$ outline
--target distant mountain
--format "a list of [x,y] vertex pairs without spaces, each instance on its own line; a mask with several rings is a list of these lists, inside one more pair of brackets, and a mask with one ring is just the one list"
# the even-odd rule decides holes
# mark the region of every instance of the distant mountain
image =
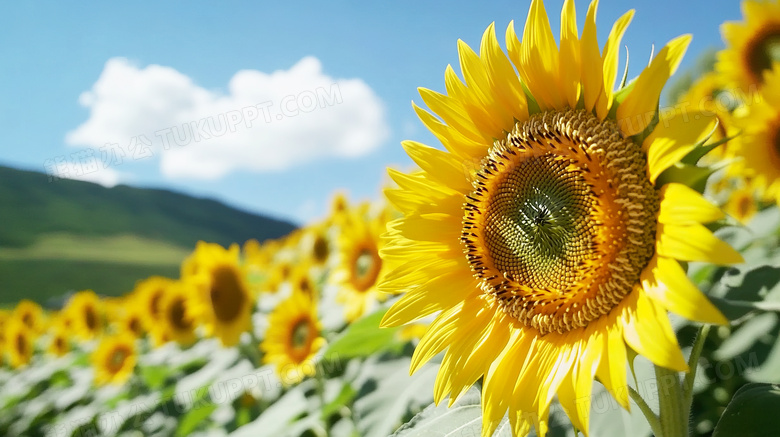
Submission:
[[135,188],[123,185],[107,188],[91,183],[64,179],[52,180],[45,174],[0,166],[0,303],[11,303],[26,295],[40,301],[75,289],[92,288],[98,293],[116,295],[131,290],[134,282],[152,274],[178,276],[178,264],[200,239],[225,246],[254,238],[261,241],[282,236],[296,228],[293,224],[239,210],[212,199],[197,198],[166,190]]

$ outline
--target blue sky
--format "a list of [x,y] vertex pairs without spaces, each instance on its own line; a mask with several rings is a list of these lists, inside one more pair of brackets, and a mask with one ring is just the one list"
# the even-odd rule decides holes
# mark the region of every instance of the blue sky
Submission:
[[[411,164],[399,144],[404,138],[437,144],[414,115],[410,101],[420,102],[416,89],[419,85],[441,91],[446,64],[457,65],[456,41],[459,37],[477,49],[484,29],[495,20],[500,42],[510,19],[522,30],[530,0],[478,2],[415,2],[313,2],[303,5],[292,2],[154,2],[73,4],[32,2],[3,3],[0,19],[0,96],[0,164],[41,171],[57,157],[72,161],[71,154],[108,143],[120,143],[131,156],[129,145],[136,132],[154,140],[152,131],[210,117],[213,121],[248,102],[267,102],[277,111],[288,94],[297,97],[323,89],[340,92],[338,98],[307,112],[290,113],[265,125],[257,118],[250,129],[202,142],[191,141],[164,153],[155,142],[151,157],[141,153],[108,166],[101,174],[133,186],[168,188],[197,196],[214,197],[241,208],[303,223],[324,215],[333,192],[344,189],[352,200],[380,197],[387,165],[405,168]],[[724,21],[741,19],[738,1],[603,1],[598,12],[599,42],[603,44],[615,19],[632,7],[637,12],[622,43],[630,48],[630,77],[637,75],[648,58],[652,43],[659,47],[678,34],[691,33],[695,36],[681,68],[692,66],[700,52],[722,45],[718,26]],[[545,2],[556,35],[562,0]],[[582,24],[588,3],[577,1],[578,17]]]

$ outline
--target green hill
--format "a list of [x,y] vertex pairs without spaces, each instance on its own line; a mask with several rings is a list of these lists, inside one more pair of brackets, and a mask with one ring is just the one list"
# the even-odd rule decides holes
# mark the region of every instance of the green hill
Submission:
[[197,198],[165,190],[135,188],[123,185],[107,188],[92,183],[62,179],[51,181],[46,174],[0,166],[0,304],[9,304],[25,297],[44,303],[49,299],[70,291],[88,288],[105,295],[117,295],[130,291],[136,281],[154,274],[177,277],[179,264],[199,239],[226,245],[234,242],[241,243],[252,238],[261,240],[283,236],[295,228],[292,224],[238,210],[215,200]]

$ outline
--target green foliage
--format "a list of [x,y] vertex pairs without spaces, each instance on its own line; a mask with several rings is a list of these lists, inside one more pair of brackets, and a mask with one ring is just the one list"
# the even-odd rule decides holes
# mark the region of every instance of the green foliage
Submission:
[[[9,304],[26,297],[44,304],[52,297],[83,289],[92,289],[102,295],[116,296],[130,291],[137,280],[153,275],[178,277],[178,265],[199,239],[226,245],[254,238],[261,241],[282,236],[294,229],[292,224],[238,210],[215,200],[196,198],[166,190],[133,188],[125,186],[106,188],[96,184],[72,180],[51,180],[44,174],[0,166],[0,277],[4,278],[0,290],[0,304]],[[49,302],[55,308],[58,302]]]
[[760,437],[772,435],[776,435],[780,426],[780,417],[777,413],[780,409],[780,385],[774,384],[766,384],[752,383],[744,386],[737,391],[714,430],[712,437],[727,437],[731,436],[752,437]]

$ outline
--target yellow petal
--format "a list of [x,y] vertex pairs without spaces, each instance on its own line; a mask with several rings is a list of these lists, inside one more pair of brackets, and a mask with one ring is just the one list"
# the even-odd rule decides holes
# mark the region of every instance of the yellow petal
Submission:
[[626,307],[623,313],[624,328],[623,335],[627,344],[638,353],[645,357],[656,365],[679,371],[687,371],[688,367],[683,356],[665,311],[657,306],[641,289],[636,289],[624,299]]
[[686,225],[700,223],[707,223],[715,221],[726,216],[719,208],[708,201],[699,193],[685,185],[677,183],[670,183],[663,186],[661,190],[661,203],[658,221],[665,224],[678,225]]
[[659,255],[685,261],[703,261],[721,265],[737,264],[743,262],[743,257],[729,245],[716,237],[706,228],[700,224],[676,225],[659,223],[657,232],[658,238],[656,249]]
[[606,99],[605,95],[603,77],[603,64],[599,49],[597,38],[596,19],[598,4],[598,0],[593,0],[590,5],[587,14],[582,36],[580,43],[581,59],[581,74],[584,99],[584,106],[586,110],[590,111],[595,107],[596,103],[599,99]]
[[604,119],[607,115],[612,105],[614,90],[618,69],[618,56],[620,48],[620,43],[624,34],[634,15],[634,10],[630,10],[615,22],[605,45],[603,56],[603,75],[605,94],[605,104],[597,106],[597,114],[600,119]]
[[[603,342],[604,351],[596,372],[596,374],[604,386],[612,395],[622,407],[628,410],[630,406],[628,398],[628,394],[626,378],[626,370],[627,354],[622,331],[614,316],[610,315],[604,323],[602,332],[606,332]],[[613,310],[613,313],[618,313]]]
[[[706,115],[698,113],[676,112],[672,115],[661,119],[652,132],[642,144],[648,155],[648,176],[653,183],[662,172],[682,159],[701,141],[711,132],[715,125],[716,117]],[[619,123],[623,122],[619,118]]]
[[559,68],[558,64],[559,60],[558,50],[542,0],[532,0],[523,35],[523,39],[520,48],[520,63],[517,67],[520,75],[532,94],[537,100],[542,109],[562,108],[564,100],[558,87]]
[[508,344],[490,366],[485,376],[482,394],[482,437],[491,437],[509,407],[509,401],[512,396],[514,386],[512,382],[516,380],[526,361],[530,358],[528,352],[536,337],[535,335],[523,335],[523,331],[515,328],[510,334],[510,338]]
[[417,89],[426,105],[448,125],[456,129],[463,135],[475,142],[490,142],[491,138],[484,135],[475,127],[468,114],[460,103],[456,100],[446,95],[438,93],[434,91],[422,88]]
[[453,339],[458,337],[458,333],[464,329],[469,330],[474,323],[483,322],[482,318],[477,317],[481,308],[479,299],[470,298],[444,311],[433,320],[413,352],[410,368],[410,373],[414,373],[424,364],[451,344]]
[[467,178],[468,174],[468,167],[464,166],[457,158],[448,153],[425,145],[414,141],[403,141],[402,145],[404,149],[414,162],[423,170],[429,174],[431,178],[439,182],[443,185],[465,194],[473,190],[471,183]]
[[723,315],[689,279],[680,265],[676,260],[664,257],[655,257],[642,274],[642,282],[645,292],[652,298],[658,301],[669,310],[687,319],[701,322],[727,325],[728,321]]
[[527,100],[519,79],[511,63],[501,49],[496,36],[494,22],[484,32],[480,50],[480,54],[486,66],[490,73],[489,78],[495,96],[514,119],[521,120],[527,119],[528,115]]
[[561,31],[560,42],[559,65],[567,67],[561,69],[560,76],[560,86],[570,108],[575,108],[580,95],[580,51],[575,7],[574,0],[566,0],[563,6],[561,16]]
[[625,136],[632,136],[645,130],[655,114],[658,107],[661,92],[668,79],[676,70],[691,40],[691,35],[684,35],[670,41],[644,70],[636,80],[633,89],[619,107],[617,111],[618,124]]
[[474,141],[468,138],[455,129],[441,122],[433,115],[412,102],[413,109],[423,123],[442,143],[446,149],[453,153],[466,158],[471,158],[474,162],[478,162],[485,154],[487,148],[484,143]]
[[397,301],[393,305],[384,316],[380,324],[383,327],[392,327],[415,321],[434,313],[454,306],[471,295],[477,294],[478,288],[474,282],[469,278],[468,272],[453,271],[445,275],[432,278],[427,282],[414,288],[408,288],[403,296]]

